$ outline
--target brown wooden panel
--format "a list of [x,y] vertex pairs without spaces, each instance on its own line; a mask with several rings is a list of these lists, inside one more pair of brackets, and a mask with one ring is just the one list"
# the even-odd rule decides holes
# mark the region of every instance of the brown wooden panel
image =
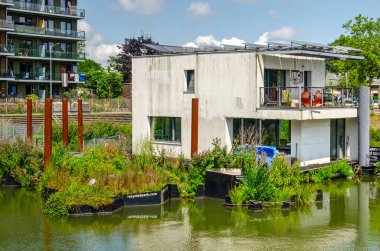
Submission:
[[192,101],[192,110],[191,129],[191,157],[194,157],[198,152],[198,135],[199,115],[199,99],[197,98],[193,98]]

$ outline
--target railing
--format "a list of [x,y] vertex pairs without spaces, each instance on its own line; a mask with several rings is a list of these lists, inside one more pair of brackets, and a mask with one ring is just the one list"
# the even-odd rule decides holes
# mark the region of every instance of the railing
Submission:
[[[48,73],[43,74],[34,72],[11,72],[10,75],[11,77],[16,79],[17,80],[28,80],[45,81],[49,81],[50,79],[50,74]],[[79,74],[75,74],[71,73],[73,74],[69,74],[68,79],[69,82],[78,82],[79,76]],[[61,81],[62,79],[62,73],[56,73],[52,74],[52,81]]]
[[331,108],[354,107],[358,106],[358,97],[353,88],[316,87],[306,87],[308,88],[300,87],[260,87],[260,108],[289,108],[298,109],[321,108]]
[[[92,98],[88,98],[83,100],[84,104],[84,111],[86,104],[89,109],[90,113],[117,112],[132,112],[132,103],[130,98],[103,99]],[[0,114],[25,114],[27,110],[25,94],[9,95],[6,96],[0,93]],[[44,99],[39,99],[33,102],[33,113],[44,113]],[[61,102],[62,96],[58,95],[54,95],[53,102]],[[69,99],[70,106],[77,101],[76,99]],[[116,113],[113,117],[116,119],[118,115]],[[38,95],[37,91],[34,95]],[[57,114],[61,114],[58,111]],[[45,91],[48,93],[48,90]],[[48,97],[48,94],[45,95]]]
[[49,13],[53,14],[66,15],[76,17],[84,18],[85,16],[85,10],[81,9],[79,9],[75,6],[69,7],[71,8],[66,8],[58,6],[52,6],[39,4],[31,3],[27,3],[18,1],[14,1],[14,9],[26,10],[31,11]]
[[6,45],[0,44],[0,53],[13,54],[14,54],[14,47],[10,45]]
[[33,26],[23,25],[15,24],[14,27],[15,31],[21,33],[26,33],[40,35],[56,36],[65,37],[75,38],[84,39],[85,37],[85,32],[83,31],[68,30],[56,29],[44,28]]
[[[34,50],[21,48],[17,48],[15,49],[14,50],[15,56],[26,57],[27,57],[50,58],[50,52],[46,50]],[[51,58],[63,59],[86,60],[85,59],[85,54],[77,53],[68,53],[60,51],[53,51],[51,56],[53,57]]]
[[13,73],[9,71],[5,70],[0,70],[0,79],[9,79],[14,78]]
[[5,20],[1,19],[0,22],[0,28],[5,29],[14,29],[14,22],[12,21]]
[[13,4],[13,0],[0,0],[0,4]]

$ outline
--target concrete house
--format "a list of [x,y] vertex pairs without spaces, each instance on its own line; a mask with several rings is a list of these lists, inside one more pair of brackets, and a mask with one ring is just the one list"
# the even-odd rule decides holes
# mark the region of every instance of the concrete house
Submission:
[[324,164],[336,159],[347,158],[355,161],[359,159],[359,135],[357,94],[353,89],[325,88],[325,66],[327,60],[359,60],[363,58],[356,49],[345,47],[334,47],[318,44],[293,41],[288,44],[270,43],[266,46],[247,43],[244,47],[230,46],[201,49],[155,45],[145,45],[158,51],[160,55],[133,57],[133,146],[135,152],[143,140],[152,140],[155,147],[169,151],[177,155],[183,154],[185,158],[190,158],[194,154],[210,149],[215,138],[219,138],[223,145],[231,147],[235,139],[240,140],[243,128],[254,128],[263,136],[261,144],[275,146],[281,152],[300,162],[302,166]]

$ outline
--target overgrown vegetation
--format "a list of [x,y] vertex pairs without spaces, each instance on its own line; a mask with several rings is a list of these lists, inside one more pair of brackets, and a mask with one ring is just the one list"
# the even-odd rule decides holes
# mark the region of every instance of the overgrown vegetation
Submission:
[[4,141],[0,143],[0,180],[4,175],[8,174],[12,177],[23,187],[34,187],[38,183],[40,178],[43,171],[43,155],[41,151],[25,143],[19,138],[16,142],[12,143]]
[[306,183],[319,183],[330,180],[336,176],[343,177],[352,177],[353,173],[351,165],[344,161],[333,162],[330,166],[324,168],[312,170],[306,173],[302,173],[298,164],[289,167],[284,157],[277,157],[273,162],[271,168],[267,167],[266,163],[256,160],[254,154],[248,153],[249,157],[243,166],[246,179],[238,186],[230,190],[229,194],[233,204],[241,205],[250,201],[255,200],[267,202],[281,202],[286,200],[290,200],[299,205],[309,204],[312,200],[315,194],[316,189]]

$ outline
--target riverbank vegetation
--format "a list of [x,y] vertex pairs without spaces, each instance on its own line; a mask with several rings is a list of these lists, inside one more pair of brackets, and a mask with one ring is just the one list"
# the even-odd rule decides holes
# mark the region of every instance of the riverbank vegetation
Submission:
[[[71,208],[82,206],[89,206],[95,208],[100,208],[110,205],[116,196],[137,193],[158,191],[167,184],[177,184],[181,198],[193,198],[200,184],[204,186],[206,171],[215,168],[241,168],[246,177],[240,185],[230,191],[230,195],[234,204],[244,204],[251,200],[278,202],[286,200],[292,200],[300,205],[309,204],[316,190],[309,184],[316,183],[322,183],[331,179],[338,173],[342,176],[347,177],[352,175],[352,170],[350,165],[343,161],[337,162],[328,167],[303,173],[297,163],[290,167],[283,157],[275,158],[270,169],[265,163],[256,158],[255,152],[235,151],[229,151],[221,145],[220,140],[215,140],[212,150],[201,153],[196,156],[190,161],[186,161],[183,157],[174,158],[170,152],[160,151],[154,148],[150,142],[142,143],[136,155],[130,154],[126,137],[121,137],[119,143],[87,148],[82,157],[74,157],[62,145],[57,143],[53,150],[53,154],[50,166],[47,171],[43,173],[43,165],[42,152],[20,141],[13,144],[7,143],[1,144],[0,158],[1,174],[10,173],[22,186],[31,187],[37,187],[42,193],[47,189],[54,192],[48,199],[45,206],[45,212],[54,215],[67,215]],[[116,133],[127,128],[108,129],[104,124],[99,123],[92,128],[91,136],[105,136],[106,132]]]

